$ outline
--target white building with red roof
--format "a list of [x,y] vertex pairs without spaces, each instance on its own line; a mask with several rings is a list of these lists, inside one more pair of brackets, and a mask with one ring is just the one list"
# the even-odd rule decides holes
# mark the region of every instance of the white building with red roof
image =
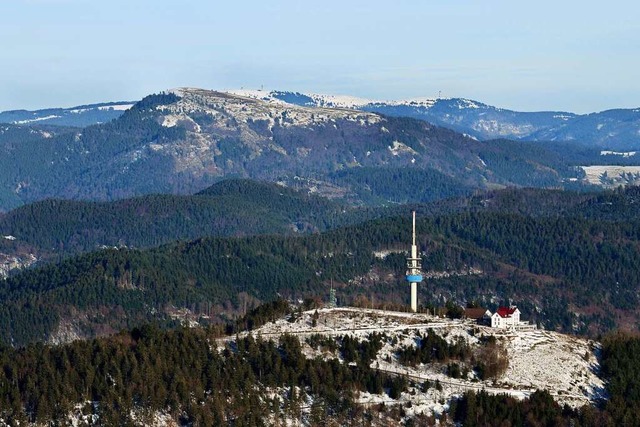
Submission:
[[499,307],[497,311],[491,316],[491,327],[496,328],[501,328],[518,327],[520,324],[520,312],[518,308],[514,306],[509,307]]

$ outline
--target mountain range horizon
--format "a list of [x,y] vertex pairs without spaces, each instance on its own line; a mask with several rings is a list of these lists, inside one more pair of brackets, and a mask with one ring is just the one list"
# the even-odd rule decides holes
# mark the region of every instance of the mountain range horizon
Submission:
[[[516,111],[494,106],[467,98],[412,98],[388,101],[345,95],[337,95],[256,89],[212,90],[184,87],[165,90],[159,93],[199,92],[239,98],[239,102],[255,100],[275,105],[355,110],[395,117],[407,117],[422,120],[435,125],[447,128],[479,140],[487,140],[503,138],[522,141],[566,142],[576,145],[592,146],[611,151],[639,150],[640,146],[640,108],[619,108],[585,114],[554,110],[531,112]],[[39,110],[16,110],[0,112],[0,123],[19,125],[57,125],[79,127],[103,123],[117,118],[134,105],[133,101],[112,101],[103,103],[83,105],[66,108],[51,108]]]
[[[640,103],[636,106],[625,106],[621,105],[609,108],[593,109],[581,113],[568,109],[551,107],[551,108],[534,109],[520,108],[512,106],[505,106],[471,97],[463,96],[449,96],[440,94],[431,96],[418,95],[406,97],[401,96],[395,97],[358,96],[342,92],[304,91],[296,90],[260,88],[246,88],[242,86],[238,88],[207,88],[195,86],[185,85],[159,89],[161,90],[152,93],[162,93],[185,89],[207,90],[224,93],[239,94],[246,94],[251,97],[255,97],[260,94],[286,93],[297,94],[343,100],[349,99],[361,105],[372,103],[397,104],[414,102],[419,103],[432,103],[439,100],[464,100],[479,104],[490,106],[507,111],[526,113],[554,112],[563,113],[570,113],[578,115],[585,115],[617,110],[631,110],[640,109]],[[50,103],[44,106],[34,107],[24,107],[0,109],[0,114],[22,111],[32,112],[55,109],[78,109],[111,104],[117,105],[126,104],[132,104],[140,100],[123,99],[117,100],[88,100],[78,104],[62,102],[55,104]]]

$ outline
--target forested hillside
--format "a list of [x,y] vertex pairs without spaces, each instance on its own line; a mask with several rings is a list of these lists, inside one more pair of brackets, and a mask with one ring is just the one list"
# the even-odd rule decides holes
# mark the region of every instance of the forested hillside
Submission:
[[29,182],[23,178],[30,175],[36,168],[41,168],[50,154],[50,140],[57,138],[66,138],[67,134],[76,132],[78,129],[54,126],[34,126],[8,125],[0,125],[0,213],[23,204],[21,193],[23,189]]
[[[527,188],[515,188],[465,195],[470,189],[439,174],[416,170],[362,168],[336,174],[336,179],[357,184],[360,192],[358,198],[378,203],[384,200],[395,200],[397,204],[379,208],[358,208],[279,185],[240,179],[222,181],[192,196],[152,195],[110,202],[90,202],[59,200],[47,200],[23,206],[0,216],[0,235],[16,237],[15,241],[0,241],[0,253],[10,256],[33,254],[42,262],[106,247],[121,247],[140,248],[151,247],[177,240],[188,240],[208,236],[246,236],[260,234],[295,234],[322,231],[375,218],[404,215],[414,209],[422,216],[438,216],[460,212],[485,212],[510,213],[534,217],[575,217],[599,220],[622,221],[640,218],[640,187],[631,187],[601,192],[576,192]],[[417,194],[410,198],[429,202],[407,205],[401,203],[409,200],[401,195],[410,192]],[[446,193],[462,196],[443,200],[435,200]]]
[[211,425],[265,426],[288,419],[300,418],[303,397],[308,394],[314,399],[311,421],[315,424],[330,417],[341,424],[356,420],[362,422],[365,410],[354,403],[353,394],[360,390],[377,390],[395,383],[402,389],[404,381],[370,369],[366,360],[353,367],[334,360],[306,360],[297,337],[281,336],[279,343],[242,339],[218,352],[214,341],[220,334],[211,329],[195,329],[164,332],[152,327],[143,327],[111,338],[92,341],[79,341],[60,347],[36,345],[22,350],[0,349],[0,359],[5,367],[1,372],[0,419],[10,425],[23,425],[29,422],[47,423],[52,420],[65,424],[71,419],[97,420],[102,425],[151,425],[159,412],[183,425]]
[[[388,304],[406,303],[406,287],[403,278],[410,227],[408,215],[365,223],[361,225],[301,237],[265,236],[238,238],[209,238],[173,244],[147,250],[112,249],[89,254],[25,272],[7,279],[0,290],[0,328],[4,342],[18,344],[41,340],[63,340],[75,336],[90,336],[133,326],[150,320],[193,319],[208,323],[210,318],[232,318],[259,303],[280,295],[292,298],[313,297],[326,298],[330,282],[334,282],[343,303],[365,299]],[[490,300],[517,303],[526,317],[549,328],[585,333],[596,333],[621,326],[635,329],[640,315],[636,310],[640,259],[638,221],[609,222],[574,218],[533,218],[520,215],[483,212],[457,214],[421,219],[418,223],[418,234],[427,280],[420,288],[420,302],[424,305],[443,305],[448,301],[463,305],[474,300],[490,304]]]
[[38,256],[45,259],[55,259],[61,256],[86,252],[104,247],[151,247],[177,240],[189,240],[206,236],[235,236],[265,234],[280,234],[284,235],[318,231],[356,221],[358,216],[342,205],[317,196],[313,196],[274,184],[244,180],[229,180],[218,183],[196,195],[188,196],[164,195],[152,195],[111,202],[96,202],[57,200],[47,200],[20,207],[4,215],[0,214],[0,235],[9,235],[15,237],[16,241],[37,248]]
[[[598,190],[577,192],[573,191],[530,188],[512,188],[483,192],[476,192],[470,196],[439,200],[429,203],[409,205],[422,215],[433,216],[464,212],[487,212],[516,214],[531,217],[557,217],[589,219],[611,221],[626,221],[640,218],[640,186],[628,186],[606,191]],[[396,211],[402,208],[396,206]]]

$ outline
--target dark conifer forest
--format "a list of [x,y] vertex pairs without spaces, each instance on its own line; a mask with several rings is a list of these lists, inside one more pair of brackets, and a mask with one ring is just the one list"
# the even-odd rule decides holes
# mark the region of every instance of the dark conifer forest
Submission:
[[[64,425],[75,410],[84,417],[99,416],[100,425],[130,425],[134,420],[151,422],[156,411],[164,412],[184,425],[272,425],[291,417],[300,419],[302,407],[308,406],[303,396],[311,396],[313,401],[305,418],[308,425],[321,426],[330,419],[341,425],[370,425],[372,419],[391,410],[380,407],[363,408],[353,401],[356,392],[388,393],[391,398],[415,384],[405,378],[385,375],[369,367],[370,360],[380,348],[380,336],[373,335],[363,343],[343,336],[337,348],[347,364],[336,360],[308,359],[302,352],[298,338],[283,334],[277,342],[247,337],[230,340],[222,334],[221,327],[165,331],[153,326],[145,326],[108,337],[56,346],[34,344],[20,349],[0,348],[3,369],[0,373],[0,412],[7,425],[22,425],[27,422],[46,423],[50,421]],[[637,425],[638,395],[639,338],[612,334],[603,341],[602,360],[603,374],[607,380],[608,399],[596,407],[587,406],[577,409],[559,406],[547,391],[537,391],[522,402],[510,397],[490,395],[485,392],[467,392],[451,403],[450,418],[465,426],[489,426],[500,425],[523,426],[594,426]],[[275,315],[279,309],[276,303],[269,311]],[[399,416],[390,412],[383,416]]]
[[[502,304],[516,303],[525,317],[544,328],[602,339],[601,370],[607,381],[606,399],[594,407],[575,409],[558,406],[546,391],[537,392],[524,401],[469,391],[453,401],[440,422],[454,421],[466,425],[634,425],[637,410],[636,337],[614,332],[619,329],[636,330],[640,319],[636,309],[640,271],[640,235],[637,187],[600,193],[574,193],[551,190],[510,189],[409,206],[357,209],[269,184],[234,179],[221,182],[194,196],[152,196],[107,203],[42,201],[0,216],[1,234],[18,237],[1,241],[3,251],[35,250],[46,255],[36,266],[9,275],[0,288],[0,332],[3,366],[0,379],[2,418],[10,424],[62,420],[75,411],[98,418],[103,425],[125,425],[161,412],[185,425],[270,425],[305,412],[308,425],[319,425],[330,416],[344,425],[365,425],[375,417],[402,418],[397,408],[361,407],[353,398],[360,391],[398,396],[415,385],[412,380],[375,371],[369,364],[386,338],[373,334],[364,342],[345,336],[332,341],[319,336],[306,339],[312,347],[337,352],[341,359],[309,359],[302,353],[298,339],[285,336],[274,342],[235,335],[294,313],[289,301],[304,300],[303,309],[315,307],[327,300],[332,285],[342,303],[395,309],[405,304],[404,260],[411,237],[409,210],[418,210],[417,234],[426,280],[420,291],[421,310],[435,310],[456,318],[465,304],[487,305],[497,296]],[[450,345],[437,336],[425,335],[418,346],[396,353],[399,362],[406,365],[445,363],[452,379],[465,375],[462,365],[470,364],[482,380],[497,375],[496,365],[477,358],[467,347]],[[433,419],[415,417],[406,423],[431,423]],[[96,250],[100,241],[108,248]],[[183,324],[200,325],[186,330]]]

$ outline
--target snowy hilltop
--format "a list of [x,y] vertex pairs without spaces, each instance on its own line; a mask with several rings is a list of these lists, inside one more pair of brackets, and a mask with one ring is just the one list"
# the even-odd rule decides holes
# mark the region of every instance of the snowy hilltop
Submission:
[[[389,374],[406,377],[409,385],[406,391],[394,394],[390,389],[378,394],[362,392],[356,400],[365,406],[379,404],[403,406],[407,417],[415,415],[437,416],[448,409],[451,399],[467,391],[485,391],[491,394],[506,394],[520,399],[528,397],[537,390],[547,390],[559,404],[577,407],[589,404],[603,397],[604,383],[598,375],[599,366],[596,354],[600,344],[590,340],[543,330],[507,330],[478,325],[468,320],[449,320],[428,315],[353,308],[307,310],[287,319],[281,319],[247,333],[263,340],[277,340],[286,333],[299,339],[307,358],[337,359],[342,363],[350,363],[331,341],[339,341],[349,337],[362,342],[375,340],[380,342],[379,349],[371,361],[370,367]],[[462,349],[459,354],[468,356],[448,356],[440,359],[435,353],[431,363],[412,363],[408,354],[416,354],[425,342],[447,343],[452,348]],[[494,377],[483,377],[474,366],[488,365],[493,359],[506,361],[505,366]],[[487,342],[501,354],[489,355]],[[224,348],[232,338],[219,341],[219,347]]]

